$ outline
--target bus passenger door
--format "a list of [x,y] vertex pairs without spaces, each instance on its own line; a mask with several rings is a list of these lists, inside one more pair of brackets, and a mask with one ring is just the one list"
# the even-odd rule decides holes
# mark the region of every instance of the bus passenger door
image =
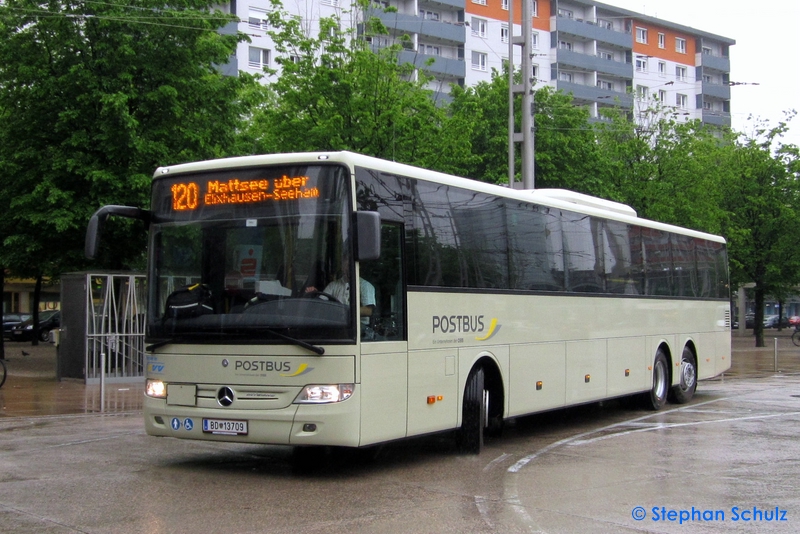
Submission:
[[366,302],[362,296],[361,306],[368,305],[372,308],[371,315],[361,317],[360,331],[361,445],[405,437],[406,433],[408,376],[407,360],[408,356],[404,266],[403,257],[403,225],[383,222],[381,226],[381,258],[374,260],[361,262],[359,266],[363,296],[374,293],[374,302]]

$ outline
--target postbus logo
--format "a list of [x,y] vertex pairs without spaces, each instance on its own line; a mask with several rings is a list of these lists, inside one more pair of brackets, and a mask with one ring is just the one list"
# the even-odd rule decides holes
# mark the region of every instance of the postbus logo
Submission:
[[[234,364],[234,371],[255,372],[276,372],[283,377],[294,377],[304,375],[314,370],[314,368],[305,363],[300,364],[297,368],[294,368],[291,362],[287,361],[255,360],[237,360]],[[222,366],[227,366],[224,361]]]
[[497,318],[491,318],[488,322],[488,328],[486,319],[484,315],[446,315],[438,316],[434,315],[432,318],[432,334],[475,334],[474,339],[478,341],[485,341],[495,336],[499,331],[501,326],[498,322]]

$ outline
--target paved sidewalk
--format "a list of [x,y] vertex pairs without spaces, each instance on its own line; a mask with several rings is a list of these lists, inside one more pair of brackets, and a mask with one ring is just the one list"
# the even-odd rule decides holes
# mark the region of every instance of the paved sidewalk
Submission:
[[[85,385],[83,381],[78,379],[69,379],[57,380],[57,359],[55,345],[48,343],[41,343],[35,347],[29,342],[13,342],[5,341],[5,360],[8,370],[7,380],[0,390],[0,416],[26,416],[101,413],[100,399],[101,394],[99,385]],[[140,383],[106,384],[105,399],[105,412],[117,412],[140,411],[142,406],[144,384],[143,378]]]
[[[5,342],[5,351],[8,376],[6,383],[0,389],[0,417],[100,413],[100,385],[85,385],[82,380],[71,379],[56,380],[56,350],[54,345],[45,342],[33,348],[29,342]],[[794,346],[791,340],[792,330],[767,330],[765,334],[765,348],[755,348],[752,330],[742,337],[734,330],[733,339],[732,369],[722,376],[712,380],[767,377],[777,374],[800,373],[800,347]],[[143,381],[138,383],[106,384],[105,412],[128,412],[141,410],[143,397]],[[774,339],[778,339],[778,373],[775,372],[775,344]]]

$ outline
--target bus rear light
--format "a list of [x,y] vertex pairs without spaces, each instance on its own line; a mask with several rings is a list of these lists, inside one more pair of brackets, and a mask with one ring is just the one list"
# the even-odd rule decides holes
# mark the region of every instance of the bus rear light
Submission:
[[543,387],[543,382],[541,381],[537,381],[536,384],[536,389],[537,391],[542,389]]
[[354,391],[354,384],[336,384],[332,385],[309,385],[305,387],[295,399],[293,403],[300,404],[319,404],[340,402],[346,400],[351,397]]
[[147,379],[146,384],[145,393],[148,397],[157,398],[166,398],[166,383],[160,380]]
[[442,401],[443,400],[443,396],[442,395],[436,396],[427,396],[427,404],[433,404],[438,401]]

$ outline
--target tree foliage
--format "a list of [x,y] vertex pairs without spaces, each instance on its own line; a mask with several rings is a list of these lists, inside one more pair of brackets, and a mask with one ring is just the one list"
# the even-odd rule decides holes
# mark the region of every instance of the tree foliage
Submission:
[[[234,19],[214,9],[205,0],[131,0],[121,3],[9,0],[0,5],[0,169],[2,173],[0,227],[3,231],[0,264],[23,276],[51,275],[86,266],[81,252],[86,222],[93,211],[103,204],[147,205],[150,177],[157,165],[227,155],[235,136],[241,111],[236,94],[251,79],[222,76],[217,66],[228,61],[240,38],[217,31]],[[143,231],[121,221],[113,224],[101,264],[112,269],[133,265],[143,258]]]
[[[398,62],[401,45],[372,49],[365,40],[355,38],[355,31],[339,16],[322,18],[319,22],[319,32],[306,33],[302,20],[276,8],[270,15],[271,36],[275,43],[276,61],[281,67],[280,77],[268,70],[268,87],[261,93],[267,102],[253,109],[250,125],[243,134],[243,147],[262,153],[325,150],[348,150],[383,158],[448,171],[455,170],[454,163],[470,156],[462,131],[453,131],[442,108],[438,107],[425,87],[429,80],[410,65]],[[387,33],[376,18],[365,23],[366,35]]]
[[764,346],[763,333],[763,309],[767,294],[783,294],[787,286],[796,286],[800,281],[800,256],[797,252],[797,244],[800,240],[800,168],[797,146],[780,144],[781,135],[787,130],[787,123],[782,123],[775,127],[763,129],[761,138],[739,138],[732,152],[731,164],[724,187],[726,192],[721,201],[726,214],[723,230],[729,241],[730,264],[732,280],[740,285],[751,281],[754,285],[756,346]]

